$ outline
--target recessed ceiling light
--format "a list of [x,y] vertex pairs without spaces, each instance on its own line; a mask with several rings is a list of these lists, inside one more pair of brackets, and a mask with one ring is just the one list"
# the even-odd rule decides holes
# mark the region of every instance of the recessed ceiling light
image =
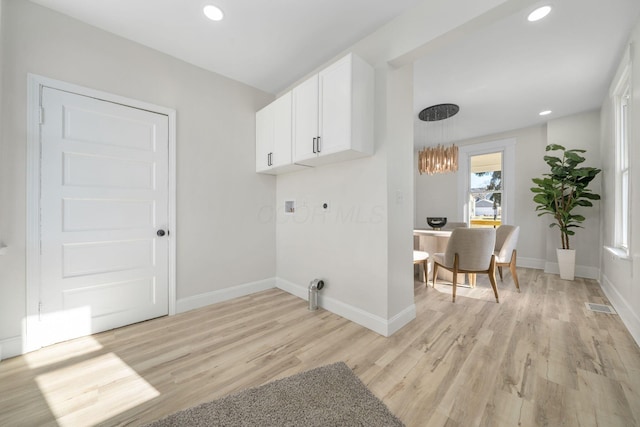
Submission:
[[548,6],[543,6],[538,8],[532,12],[528,15],[528,21],[533,22],[540,20],[547,16],[551,10],[551,6],[546,5]]
[[215,21],[219,21],[223,19],[224,18],[224,14],[221,9],[213,5],[206,5],[203,9],[205,16],[211,20]]
[[550,110],[546,110],[539,113],[540,116],[545,116],[550,114],[553,112]]

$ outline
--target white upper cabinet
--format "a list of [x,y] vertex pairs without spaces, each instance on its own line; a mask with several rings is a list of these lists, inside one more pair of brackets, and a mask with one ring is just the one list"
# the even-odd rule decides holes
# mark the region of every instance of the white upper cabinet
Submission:
[[319,76],[316,74],[298,86],[293,89],[293,102],[295,106],[294,118],[295,122],[293,129],[293,137],[294,145],[293,149],[294,161],[299,161],[309,159],[317,156],[317,139],[319,135]]
[[297,170],[312,166],[372,155],[374,150],[373,136],[374,82],[374,75],[372,67],[355,55],[349,54],[324,70],[310,78],[256,113],[256,171],[262,173],[275,174]]
[[299,167],[294,167],[292,160],[292,93],[288,92],[256,113],[256,172],[275,174],[301,168]]
[[373,69],[359,57],[350,54],[293,89],[293,161],[298,164],[311,166],[372,155],[374,146],[373,141],[373,106],[374,78]]
[[257,112],[256,115],[256,172],[263,172],[271,169],[271,156],[274,149],[274,117],[272,103]]

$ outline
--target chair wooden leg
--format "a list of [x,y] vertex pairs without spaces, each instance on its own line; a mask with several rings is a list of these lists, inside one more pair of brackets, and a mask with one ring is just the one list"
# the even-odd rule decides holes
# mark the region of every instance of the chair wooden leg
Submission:
[[495,255],[493,255],[491,261],[488,274],[494,293],[496,300],[497,303],[499,303],[499,299],[498,294],[496,281],[495,274]]
[[453,272],[452,294],[452,302],[456,303],[455,302],[456,294],[457,274],[457,270],[454,269]]
[[512,255],[510,266],[510,270],[515,284],[518,292],[520,292],[520,290],[518,278],[516,268],[516,258],[517,254],[515,249]]
[[423,277],[425,284],[425,286],[428,286],[427,276],[428,264],[428,259],[423,262]]
[[433,288],[435,289],[437,273],[438,269],[438,263],[434,261],[433,273],[433,277],[432,284]]
[[501,282],[503,279],[503,275],[502,266],[498,266],[498,270]]
[[452,302],[455,303],[456,293],[457,282],[458,266],[458,256],[457,252],[454,256],[454,264],[452,273],[453,273],[452,294]]

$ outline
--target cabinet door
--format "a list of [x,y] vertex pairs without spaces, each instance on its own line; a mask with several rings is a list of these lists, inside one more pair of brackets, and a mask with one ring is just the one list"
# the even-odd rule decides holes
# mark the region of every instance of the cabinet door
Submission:
[[302,161],[317,156],[315,144],[315,139],[319,136],[318,127],[318,75],[316,75],[293,89],[294,139],[293,143],[294,151],[294,162]]
[[272,166],[275,167],[292,164],[292,94],[289,92],[279,98],[272,104],[273,110],[273,120],[274,132],[273,153],[271,159]]
[[256,113],[256,173],[270,169],[270,153],[272,153],[274,148],[274,109],[272,103]]
[[352,118],[351,114],[352,108],[351,57],[349,56],[319,73],[320,109],[320,132],[321,140],[319,146],[320,156],[345,150],[351,149],[351,132]]

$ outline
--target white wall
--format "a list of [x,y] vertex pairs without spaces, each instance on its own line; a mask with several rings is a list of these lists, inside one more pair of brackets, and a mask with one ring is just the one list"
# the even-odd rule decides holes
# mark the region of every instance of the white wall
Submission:
[[418,173],[418,151],[414,151],[414,163],[413,168],[415,185],[414,183],[415,193],[414,197],[415,205],[414,228],[429,228],[425,218],[430,217],[446,217],[448,222],[458,222],[462,221],[458,214],[457,195],[452,193],[451,189],[457,186],[457,173],[447,173],[430,175]]
[[[388,318],[388,247],[387,156],[385,152],[387,113],[385,105],[387,82],[386,69],[376,69],[375,77],[376,91],[376,103],[375,156],[332,164],[278,176],[277,181],[277,273],[280,286],[299,295],[313,278],[322,278],[327,285],[321,292],[320,305],[383,334]],[[288,216],[284,212],[284,200],[296,200],[296,213]],[[324,212],[321,207],[324,202],[330,203],[330,211]]]
[[[4,59],[3,55],[4,23],[4,16],[2,12],[3,8],[3,1],[0,1],[0,121],[3,116],[2,114],[3,84],[3,67]],[[6,156],[3,141],[4,126],[0,126],[0,194],[5,194],[8,189],[8,171],[3,167],[3,160]],[[8,232],[8,223],[5,219],[9,217],[10,207],[8,203],[2,203],[1,195],[0,198],[0,249],[4,246]],[[7,296],[3,290],[4,286],[1,277],[3,255],[0,255],[0,299],[4,300]],[[0,361],[3,357],[3,344],[2,333],[0,330]],[[0,325],[2,324],[2,320],[0,316]]]
[[[600,110],[560,118],[549,121],[547,127],[547,140],[549,144],[559,144],[568,149],[586,149],[584,166],[601,167],[602,163],[600,153]],[[587,208],[577,208],[576,212],[585,216],[586,220],[582,224],[583,228],[575,229],[576,235],[569,238],[570,248],[576,249],[576,276],[598,279],[600,274],[600,211],[601,201],[593,201],[594,206]],[[556,227],[547,230],[547,271],[557,272],[556,248],[561,247],[560,233]],[[589,187],[593,192],[602,195],[601,183],[602,177],[602,172],[592,182]],[[552,223],[552,219],[549,215],[542,217],[546,224]]]
[[2,110],[0,177],[0,238],[9,246],[7,255],[0,257],[0,343],[9,341],[13,345],[21,333],[21,325],[25,311],[25,206],[26,84],[27,72],[171,108],[177,110],[177,231],[177,290],[179,301],[240,285],[275,277],[275,220],[259,216],[263,206],[273,206],[275,198],[275,178],[255,173],[255,111],[272,100],[273,96],[84,24],[26,1],[2,0]]
[[[385,169],[384,159],[381,155],[314,168],[306,171],[278,176],[277,193],[277,278],[304,288],[302,297],[311,279],[320,278],[325,280],[326,286],[321,292],[322,299],[329,298],[371,314],[386,319],[387,249],[387,215],[385,174],[379,171]],[[296,212],[292,216],[284,213],[284,200],[296,200]],[[323,202],[329,203],[331,209],[325,214],[321,207]],[[321,306],[326,307],[321,298]]]
[[388,240],[389,269],[388,274],[388,314],[390,318],[394,316],[415,316],[413,281],[413,264],[409,267],[407,261],[413,257],[413,181],[412,177],[413,161],[413,65],[407,65],[400,69],[387,71],[387,119],[388,131],[386,137],[387,171]]
[[[304,289],[313,278],[323,278],[327,286],[321,292],[320,305],[384,335],[389,335],[414,318],[412,264],[407,262],[412,257],[412,138],[412,67],[395,70],[383,65],[375,69],[375,156],[328,165],[279,176],[277,183],[277,271],[279,287],[304,297]],[[296,212],[292,215],[284,213],[284,200],[296,200]],[[324,212],[321,207],[325,201],[330,205],[329,212]]]
[[[602,250],[602,273],[601,284],[607,296],[638,344],[640,344],[640,227],[637,220],[640,210],[640,40],[640,20],[634,28],[630,37],[632,65],[632,98],[630,108],[630,128],[629,157],[631,190],[630,205],[632,219],[631,224],[630,259],[619,258],[607,250]],[[603,103],[601,116],[602,132],[601,146],[603,175],[602,196],[602,245],[613,246],[614,240],[615,218],[614,214],[615,170],[614,157],[615,145],[613,100],[610,94]]]

